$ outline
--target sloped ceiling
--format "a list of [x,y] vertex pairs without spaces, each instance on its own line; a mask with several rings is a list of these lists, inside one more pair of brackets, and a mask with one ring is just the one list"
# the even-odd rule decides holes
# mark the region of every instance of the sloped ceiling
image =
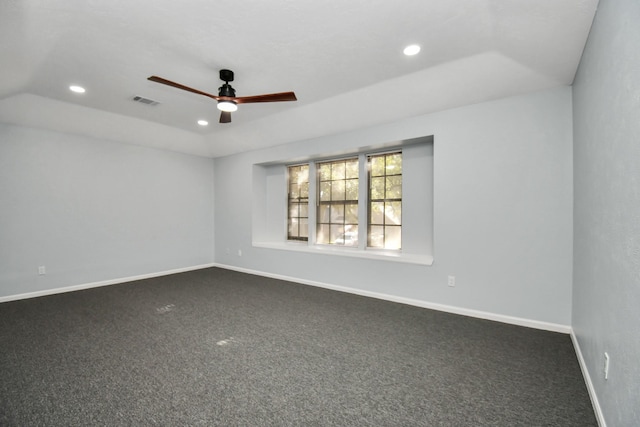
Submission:
[[[594,0],[390,0],[316,1],[270,0],[135,0],[3,0],[0,4],[0,122],[61,131],[204,156],[214,157],[337,133],[435,111],[572,83],[598,2]],[[224,67],[235,71],[234,87],[238,96],[295,91],[298,102],[241,105],[230,124],[219,124],[215,100],[148,81],[147,77],[157,75],[216,95],[221,82],[217,73]],[[414,57],[404,56],[401,49],[415,42],[423,49]],[[161,104],[150,106],[131,101],[135,95],[157,100]],[[68,88],[73,83],[87,88],[84,94],[71,93]],[[197,119],[209,120],[209,126],[198,126]]]

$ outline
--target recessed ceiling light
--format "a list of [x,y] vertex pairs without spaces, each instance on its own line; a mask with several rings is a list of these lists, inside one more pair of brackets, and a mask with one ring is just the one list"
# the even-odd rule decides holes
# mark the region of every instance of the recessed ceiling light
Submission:
[[208,125],[208,121],[204,120],[198,120],[197,123],[201,126],[206,126]]
[[408,56],[412,56],[415,55],[420,52],[420,46],[416,44],[414,44],[406,47],[403,51],[404,54]]
[[83,87],[75,85],[72,85],[68,88],[72,91],[76,93],[85,93],[85,89]]

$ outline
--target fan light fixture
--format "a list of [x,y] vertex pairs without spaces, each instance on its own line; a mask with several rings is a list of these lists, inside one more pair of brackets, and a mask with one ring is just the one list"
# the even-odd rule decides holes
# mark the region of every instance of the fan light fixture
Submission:
[[217,108],[222,111],[227,112],[233,112],[237,111],[238,108],[236,103],[231,101],[219,101],[217,105]]

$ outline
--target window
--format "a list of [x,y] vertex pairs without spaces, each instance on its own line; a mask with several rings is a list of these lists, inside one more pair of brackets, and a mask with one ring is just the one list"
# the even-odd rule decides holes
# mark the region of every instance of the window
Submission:
[[322,244],[328,244],[350,246],[358,246],[358,195],[359,163],[358,158],[319,163],[317,164],[318,176],[318,197],[316,242]]
[[368,157],[369,193],[368,218],[368,247],[390,249],[401,249],[402,185],[402,157],[401,153],[374,155]]
[[[309,189],[309,164],[288,167],[288,240],[296,240],[309,241],[309,191],[315,195],[315,236],[314,243],[339,246],[385,249],[401,250],[402,230],[402,152],[362,155],[357,157],[313,163],[311,169],[316,172],[315,188]],[[360,194],[361,175],[368,185],[364,193]],[[359,227],[359,223],[366,224],[366,227]]]
[[255,247],[332,256],[371,259],[425,265],[433,264],[434,190],[434,136],[423,136],[415,138],[385,142],[374,142],[365,147],[358,141],[340,147],[318,154],[316,145],[311,144],[290,158],[271,159],[266,162],[253,164],[252,223],[251,231],[252,243]]
[[288,239],[293,240],[308,241],[308,209],[309,187],[309,165],[288,166]]

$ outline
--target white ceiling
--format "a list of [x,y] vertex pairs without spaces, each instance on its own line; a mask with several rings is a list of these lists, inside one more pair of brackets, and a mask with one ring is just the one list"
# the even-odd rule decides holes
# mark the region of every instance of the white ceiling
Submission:
[[[449,108],[572,83],[599,0],[329,0],[316,1],[292,0],[1,0],[0,5],[0,122],[48,129],[212,157],[328,135]],[[299,101],[240,105],[230,124],[219,124],[216,103],[212,99],[148,81],[149,75],[157,75],[217,95],[220,68],[233,69],[238,97],[294,90]],[[421,44],[422,51],[415,57],[405,57],[401,50],[409,43]],[[161,105],[149,106],[131,101],[137,95],[159,101]],[[68,91],[69,84],[80,84],[88,90],[82,96]],[[202,117],[211,123],[205,129],[196,124]]]

